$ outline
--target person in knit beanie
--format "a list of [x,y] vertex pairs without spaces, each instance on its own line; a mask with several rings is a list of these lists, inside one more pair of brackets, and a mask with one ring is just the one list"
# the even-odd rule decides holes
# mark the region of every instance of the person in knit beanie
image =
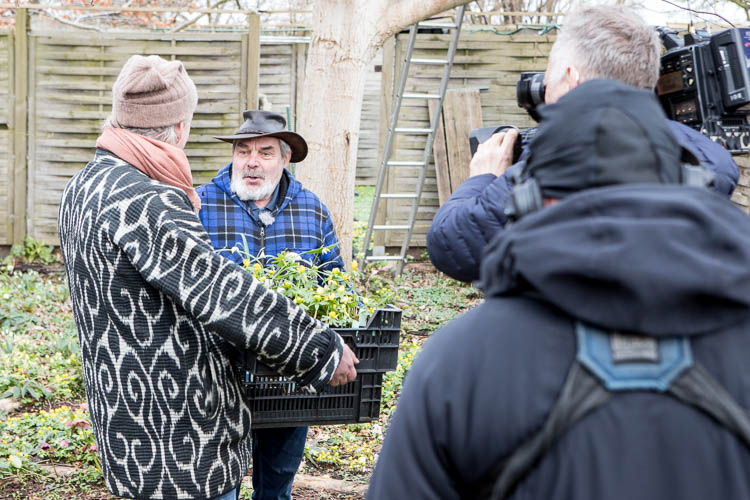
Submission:
[[336,332],[311,317],[286,297],[265,288],[240,266],[215,252],[198,216],[201,201],[193,188],[190,166],[184,150],[198,99],[196,87],[181,61],[135,55],[127,61],[113,85],[112,112],[97,140],[95,158],[73,177],[63,191],[58,220],[58,231],[80,344],[86,394],[106,488],[115,495],[126,498],[153,499],[236,500],[240,483],[249,468],[252,455],[252,416],[233,359],[245,351],[310,392],[354,381],[358,360]]
[[198,102],[196,86],[179,60],[167,61],[156,55],[146,56],[134,55],[126,62],[114,84],[112,94],[112,114],[105,125],[102,136],[97,140],[97,146],[109,151],[128,162],[152,178],[182,189],[194,205],[196,212],[200,210],[200,201],[193,187],[192,176],[188,160],[183,150],[188,139],[192,117]]

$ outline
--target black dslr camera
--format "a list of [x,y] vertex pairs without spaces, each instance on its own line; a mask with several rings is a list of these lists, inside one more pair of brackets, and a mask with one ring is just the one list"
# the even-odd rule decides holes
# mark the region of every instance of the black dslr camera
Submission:
[[713,35],[700,31],[695,34],[687,34],[682,41],[674,31],[661,27],[657,27],[661,40],[667,51],[661,58],[660,75],[656,91],[668,117],[696,129],[731,152],[737,153],[750,151],[750,72],[750,28],[732,28]]
[[[544,102],[545,89],[544,80],[544,72],[523,72],[517,84],[516,93],[518,106],[524,108],[534,120],[539,121],[536,107]],[[472,130],[469,135],[471,155],[474,155],[479,145],[487,140],[495,133],[515,127],[506,125],[487,127]],[[519,160],[524,147],[526,147],[536,133],[537,128],[519,129],[519,139],[514,143],[513,164]]]

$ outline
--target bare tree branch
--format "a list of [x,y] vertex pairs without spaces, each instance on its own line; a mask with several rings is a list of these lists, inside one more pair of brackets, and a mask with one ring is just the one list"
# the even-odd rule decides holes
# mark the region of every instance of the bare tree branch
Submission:
[[104,30],[98,27],[83,24],[73,21],[62,18],[52,13],[51,11],[45,10],[44,13],[51,18],[58,22],[62,24],[73,26],[80,29],[89,30],[100,32],[103,32]]
[[[169,31],[173,33],[181,31],[183,29],[193,24],[206,14],[205,12],[200,14],[191,20],[189,20],[182,24]],[[231,0],[219,0],[209,7],[210,9],[214,9],[223,4]]]
[[749,22],[750,20],[750,2],[739,0],[726,0],[733,4],[738,6],[740,8],[745,12],[746,18]]
[[680,5],[672,2],[669,0],[661,0],[664,2],[683,10],[689,11],[698,14],[708,15],[712,15],[720,18],[730,25],[730,26],[735,27],[735,25],[727,19],[717,13],[705,11],[701,11],[686,7]]
[[379,32],[383,40],[387,39],[395,33],[424,19],[434,15],[451,9],[457,6],[469,3],[471,0],[396,0],[391,2],[387,15],[383,22]]

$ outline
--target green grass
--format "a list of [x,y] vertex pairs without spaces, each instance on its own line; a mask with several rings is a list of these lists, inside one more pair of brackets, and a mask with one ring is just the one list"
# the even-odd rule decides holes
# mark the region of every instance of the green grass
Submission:
[[372,205],[372,200],[374,195],[375,187],[373,186],[355,186],[354,211],[354,221],[368,222]]
[[[67,286],[61,275],[44,276],[31,271],[9,274],[0,272],[0,355],[0,390],[21,404],[20,408],[0,414],[0,498],[50,498],[48,491],[65,492],[59,498],[76,499],[102,498],[104,487],[84,396],[78,343]],[[322,473],[362,483],[368,482],[390,418],[397,405],[402,385],[414,358],[431,332],[480,300],[476,290],[449,279],[422,264],[420,268],[406,270],[402,276],[394,279],[386,269],[368,268],[362,274],[366,279],[359,288],[364,295],[381,294],[403,310],[401,343],[397,369],[384,376],[380,421],[365,424],[313,427],[309,435],[304,472],[316,474]],[[42,466],[46,464],[65,464],[74,466],[72,475],[63,480]]]

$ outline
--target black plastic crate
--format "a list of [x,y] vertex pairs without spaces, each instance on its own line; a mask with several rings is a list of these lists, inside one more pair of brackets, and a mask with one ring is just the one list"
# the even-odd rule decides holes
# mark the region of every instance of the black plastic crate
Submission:
[[401,310],[394,308],[378,309],[365,327],[356,329],[335,329],[353,349],[361,361],[357,366],[358,375],[354,381],[339,387],[326,386],[320,394],[309,394],[301,391],[298,385],[279,375],[269,367],[259,362],[253,356],[246,356],[244,366],[241,370],[242,378],[245,383],[245,397],[251,409],[254,428],[284,427],[304,425],[318,425],[371,422],[379,417],[384,372],[395,369],[397,364],[401,317]]
[[359,373],[354,381],[339,387],[330,387],[320,394],[309,394],[300,392],[295,384],[279,376],[273,377],[257,376],[253,383],[247,385],[246,390],[247,401],[251,408],[253,428],[285,427],[305,425],[318,425],[371,422],[379,417],[383,375],[382,373]]
[[[402,310],[393,307],[376,310],[366,326],[361,328],[334,328],[355,353],[360,361],[356,368],[359,373],[383,372],[396,369],[397,363]],[[261,376],[274,376],[278,373],[270,367],[257,361],[253,355],[248,353],[244,361],[243,380],[247,383],[251,382],[250,375]]]

